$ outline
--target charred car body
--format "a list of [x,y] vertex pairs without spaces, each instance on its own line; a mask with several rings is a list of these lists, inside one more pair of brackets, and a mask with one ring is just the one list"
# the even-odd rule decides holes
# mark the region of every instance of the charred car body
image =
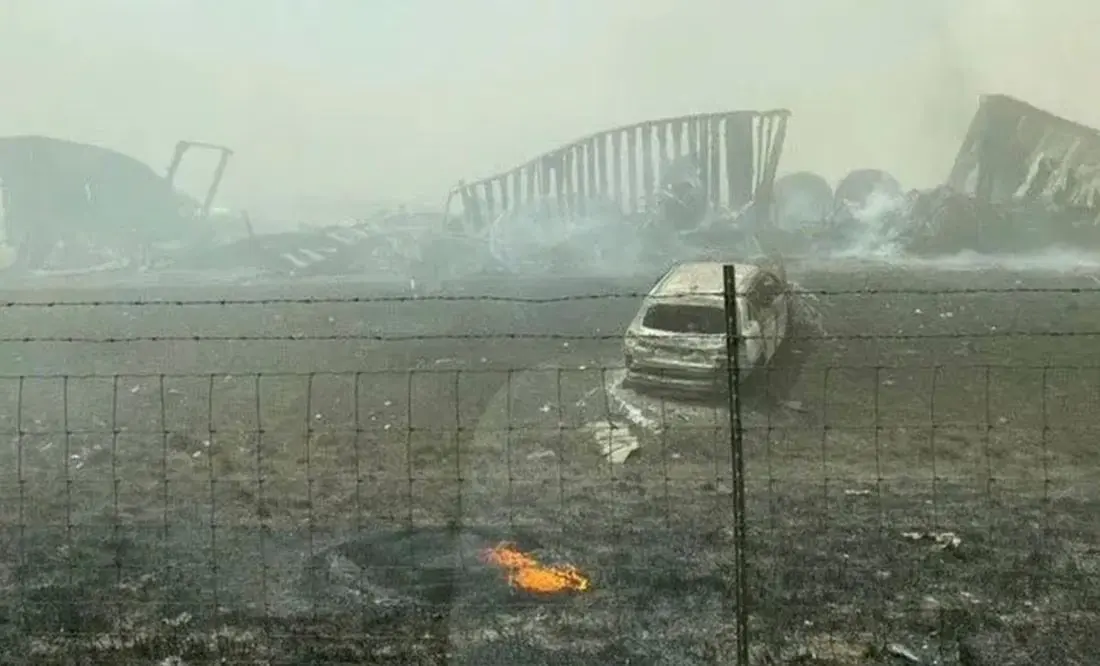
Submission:
[[[724,305],[723,262],[691,262],[676,265],[653,286],[627,330],[624,341],[624,358],[627,372],[624,384],[628,387],[698,395],[725,389],[729,364],[727,357],[727,319]],[[787,338],[791,320],[791,297],[783,268],[743,263],[735,263],[739,333],[738,368],[749,373],[771,363]]]

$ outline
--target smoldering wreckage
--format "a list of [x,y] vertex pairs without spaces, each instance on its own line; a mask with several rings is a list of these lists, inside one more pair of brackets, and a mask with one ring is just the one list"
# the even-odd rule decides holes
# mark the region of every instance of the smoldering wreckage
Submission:
[[[667,370],[643,343],[631,348],[629,339],[646,337],[662,285],[691,282],[712,291],[724,259],[735,257],[748,287],[744,312],[772,312],[773,317],[742,317],[742,325],[763,321],[761,333],[745,331],[744,340],[760,339],[760,349],[746,355],[741,367],[768,363],[787,336],[785,291],[768,287],[787,275],[745,267],[753,256],[777,254],[790,258],[883,255],[933,257],[968,251],[990,254],[1024,253],[1061,246],[1100,251],[1100,133],[1001,95],[983,99],[945,184],[932,190],[908,191],[891,175],[871,168],[853,171],[835,186],[813,172],[776,176],[791,116],[787,111],[740,111],[654,120],[594,134],[487,179],[461,183],[450,191],[443,213],[397,210],[343,223],[305,225],[293,232],[267,233],[244,212],[221,209],[214,204],[233,152],[226,146],[180,141],[164,174],[130,157],[107,149],[48,137],[0,137],[5,280],[30,282],[54,274],[97,270],[164,272],[248,269],[256,276],[395,276],[419,291],[445,286],[448,280],[482,274],[575,275],[664,274],[627,332],[626,371],[642,377]],[[657,559],[642,558],[642,543],[580,558],[568,549],[547,554],[535,535],[517,535],[511,525],[507,530],[419,529],[378,535],[311,554],[309,581],[327,601],[326,612],[346,612],[347,604],[418,630],[425,625],[410,621],[429,606],[456,605],[447,622],[472,632],[461,620],[476,603],[492,609],[587,592],[588,627],[613,616],[621,631],[625,607],[658,607],[652,617],[631,618],[647,636],[660,625],[686,625],[650,594],[659,581],[648,572]],[[501,641],[469,641],[473,655],[451,663],[674,663],[647,659],[628,636],[592,661],[543,660],[543,652],[489,654]],[[729,608],[726,579],[708,570],[705,575],[686,574],[666,585],[692,586],[692,613]],[[665,331],[665,341],[696,354],[704,336],[721,356],[725,322],[710,318],[716,308],[707,307],[690,330]],[[210,183],[200,197],[183,194],[176,184],[181,163],[195,150],[213,150],[219,159]],[[485,566],[455,575],[452,554],[469,551]],[[600,597],[600,571],[619,571],[617,596]],[[173,635],[188,635],[188,615],[154,621]],[[684,535],[683,551],[701,552],[715,535]],[[908,652],[889,646],[883,663],[921,663]],[[65,620],[44,616],[31,623],[65,634]],[[433,636],[409,634],[407,642],[418,650]],[[576,622],[561,634],[581,643]],[[96,567],[115,582],[115,565]],[[817,663],[801,653],[788,663]],[[714,367],[712,357],[689,371]],[[701,371],[680,383],[699,384]],[[33,596],[58,587],[28,588]],[[179,536],[192,550],[194,535]],[[689,663],[722,663],[704,658]]]
[[[9,276],[102,270],[252,270],[257,276],[365,275],[409,280],[423,288],[478,274],[595,275],[646,273],[682,260],[768,253],[819,258],[881,254],[932,257],[968,251],[991,254],[1031,252],[1059,246],[1100,250],[1100,133],[1001,94],[983,97],[945,184],[934,189],[906,191],[894,177],[878,169],[855,169],[833,188],[823,177],[807,171],[776,177],[791,115],[786,111],[738,111],[653,120],[600,132],[544,154],[509,171],[452,188],[443,212],[386,211],[355,220],[304,224],[289,233],[259,233],[247,214],[213,205],[233,151],[227,147],[181,140],[164,175],[135,159],[106,148],[41,136],[0,137],[0,177],[3,189],[3,243],[0,262]],[[175,185],[180,163],[194,150],[214,150],[220,158],[208,188],[199,198],[184,193]]]

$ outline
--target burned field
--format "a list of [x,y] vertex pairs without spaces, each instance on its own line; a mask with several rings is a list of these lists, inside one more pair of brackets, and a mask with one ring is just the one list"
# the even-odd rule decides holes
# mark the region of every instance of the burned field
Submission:
[[[0,454],[5,656],[40,663],[149,663],[177,655],[186,663],[211,663],[219,656],[242,663],[731,664],[734,634],[731,463],[727,415],[720,409],[667,407],[664,429],[630,422],[606,387],[621,359],[616,338],[638,304],[637,298],[576,299],[544,304],[497,300],[301,303],[281,292],[278,303],[223,305],[218,298],[263,298],[253,293],[204,295],[210,305],[108,305],[5,308],[1,427],[11,440]],[[1100,547],[1093,414],[1100,390],[1094,279],[997,272],[955,274],[862,268],[795,275],[820,311],[824,331],[804,330],[774,376],[747,399],[744,416],[753,646],[760,663],[904,664],[906,650],[927,663],[1072,663],[1096,652],[1096,561]],[[536,297],[644,289],[641,284],[542,286]],[[642,445],[624,464],[611,464],[601,453],[602,440],[628,435]],[[5,294],[3,300],[70,300],[68,294]],[[472,293],[501,293],[505,287],[478,286]],[[198,294],[161,294],[183,302]]]

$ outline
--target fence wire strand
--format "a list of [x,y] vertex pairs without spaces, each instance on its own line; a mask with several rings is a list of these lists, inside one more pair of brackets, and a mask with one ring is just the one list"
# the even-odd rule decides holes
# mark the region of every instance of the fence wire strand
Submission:
[[[484,294],[471,295],[453,294],[415,294],[372,296],[326,296],[243,298],[199,298],[187,299],[173,298],[100,299],[21,301],[0,301],[0,309],[14,309],[19,308],[42,309],[124,307],[211,307],[364,304],[415,304],[427,302],[452,303],[466,303],[487,302],[519,304],[551,304],[583,301],[636,300],[648,296],[648,291],[617,291],[609,292],[570,294],[542,297]],[[1100,282],[1095,286],[1057,286],[1031,287],[1020,285],[1009,287],[969,287],[959,288],[869,287],[841,289],[809,289],[792,286],[790,293],[797,296],[839,297],[844,296],[877,297],[907,295],[939,296],[943,297],[965,295],[996,295],[1017,296],[1027,294],[1055,294],[1076,295],[1100,293]],[[724,292],[701,290],[692,294],[721,297]]]
[[[739,369],[734,393],[670,394],[688,375],[655,373],[667,392],[630,385],[622,338],[642,293],[544,298],[483,297],[5,302],[0,341],[11,349],[0,367],[0,430],[12,445],[0,448],[1,533],[5,663],[302,663],[535,664],[549,652],[558,663],[840,664],[871,663],[1079,663],[1098,653],[1100,510],[1095,451],[1100,376],[1087,288],[803,290],[821,318],[796,319],[771,364]],[[125,309],[147,306],[175,313],[152,334],[123,334],[146,324]],[[416,313],[401,316],[386,307],[352,316],[342,307],[406,302]],[[443,301],[504,303],[505,309],[438,310]],[[913,312],[952,295],[965,298],[949,310]],[[740,359],[718,356],[712,379],[723,384],[722,366]],[[378,332],[382,326],[418,325],[416,333]],[[734,518],[743,492],[743,533]],[[179,342],[211,343],[200,353]],[[255,342],[285,341],[275,352]]]

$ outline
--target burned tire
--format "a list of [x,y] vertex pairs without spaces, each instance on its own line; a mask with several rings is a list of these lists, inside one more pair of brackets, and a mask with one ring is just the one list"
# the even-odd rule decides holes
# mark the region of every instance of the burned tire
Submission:
[[774,184],[774,201],[775,217],[778,228],[787,231],[800,230],[808,224],[819,223],[828,218],[832,211],[834,194],[831,185],[821,176],[811,172],[797,172],[780,177]]
[[834,203],[838,209],[846,205],[859,209],[866,207],[876,195],[888,198],[900,198],[904,193],[900,182],[890,174],[882,170],[876,169],[859,169],[849,173],[838,183],[834,198]]

